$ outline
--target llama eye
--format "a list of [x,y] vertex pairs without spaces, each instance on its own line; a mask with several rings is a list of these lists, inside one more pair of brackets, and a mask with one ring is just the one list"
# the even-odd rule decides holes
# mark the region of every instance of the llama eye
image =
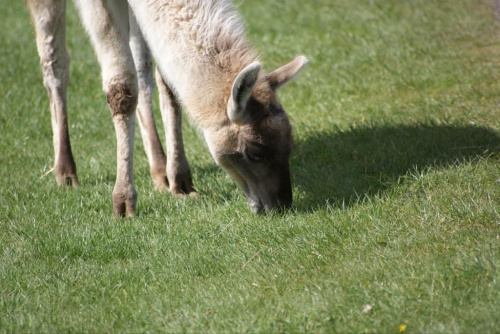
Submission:
[[246,151],[245,153],[248,160],[252,161],[253,162],[261,162],[266,160],[266,157],[263,155],[253,153],[249,151]]

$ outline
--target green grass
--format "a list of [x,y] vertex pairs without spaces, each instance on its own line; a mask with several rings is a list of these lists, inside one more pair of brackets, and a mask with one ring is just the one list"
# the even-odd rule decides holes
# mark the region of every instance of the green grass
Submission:
[[[282,216],[252,216],[239,189],[215,164],[196,130],[184,123],[187,153],[200,199],[181,200],[154,191],[140,140],[136,140],[135,169],[139,200],[135,219],[112,218],[111,194],[115,176],[115,138],[94,55],[70,1],[68,24],[68,46],[72,61],[69,97],[70,134],[81,186],[75,190],[58,189],[52,174],[42,177],[53,165],[50,117],[29,16],[21,1],[0,0],[0,89],[0,333],[37,332],[399,332],[399,325],[406,325],[406,332],[499,332],[500,325],[500,41],[494,0],[387,1],[383,0],[245,1],[239,7],[247,23],[249,37],[261,54],[269,71],[302,53],[311,59],[309,67],[292,83],[279,93],[293,123],[295,144],[291,160],[295,209]],[[372,305],[371,311],[363,313],[364,305]]]

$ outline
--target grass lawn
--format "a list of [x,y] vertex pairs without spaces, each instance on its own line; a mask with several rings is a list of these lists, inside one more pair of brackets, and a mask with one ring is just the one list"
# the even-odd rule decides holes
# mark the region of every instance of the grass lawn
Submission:
[[270,71],[302,53],[310,57],[310,66],[278,94],[294,126],[294,148],[291,159],[295,209],[281,216],[255,216],[248,210],[243,194],[222,170],[216,167],[198,131],[184,121],[186,148],[199,198],[182,200],[154,191],[141,141],[136,139],[135,176],[139,197],[136,218],[119,220],[112,216],[111,194],[115,178],[116,158],[114,129],[102,89],[97,62],[71,1],[68,5],[68,47],[72,61],[69,97],[70,134],[81,186],[75,190],[58,189],[53,174],[46,175],[53,163],[50,116],[30,19],[22,1],[0,0],[0,291],[0,333],[27,332],[225,332],[462,332],[499,332],[500,324],[500,29],[494,0],[313,0],[309,1],[273,0],[244,1],[238,7],[246,21],[249,36]]

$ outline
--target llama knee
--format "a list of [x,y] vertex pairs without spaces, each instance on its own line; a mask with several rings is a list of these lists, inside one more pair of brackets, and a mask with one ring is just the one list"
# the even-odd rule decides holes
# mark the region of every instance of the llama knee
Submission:
[[120,115],[128,115],[134,112],[137,104],[138,96],[137,84],[136,82],[137,80],[135,76],[130,76],[126,78],[117,78],[110,81],[106,88],[107,101],[111,111],[113,117]]

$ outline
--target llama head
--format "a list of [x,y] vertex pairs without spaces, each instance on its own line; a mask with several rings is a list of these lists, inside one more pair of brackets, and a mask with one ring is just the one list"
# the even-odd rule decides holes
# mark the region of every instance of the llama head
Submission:
[[227,120],[222,126],[205,132],[205,136],[212,155],[218,164],[235,180],[245,193],[248,204],[253,212],[257,214],[290,207],[292,203],[292,192],[289,167],[289,159],[292,147],[292,134],[290,122],[283,108],[276,98],[276,90],[289,81],[307,64],[307,59],[303,56],[299,56],[288,64],[268,74],[261,74],[261,64],[257,62],[252,63],[239,72],[232,84],[229,98],[227,104]]

